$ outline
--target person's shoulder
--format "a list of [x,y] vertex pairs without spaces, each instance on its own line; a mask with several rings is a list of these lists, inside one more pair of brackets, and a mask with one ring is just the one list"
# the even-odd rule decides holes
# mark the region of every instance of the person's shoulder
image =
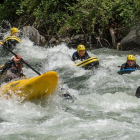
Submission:
[[126,65],[128,63],[123,63],[121,66],[121,67]]
[[14,43],[21,43],[21,40],[19,38],[15,37],[12,38],[8,40]]
[[77,51],[76,51],[72,54],[75,55],[77,54]]
[[18,37],[14,36],[10,36],[6,37],[3,41],[3,43],[8,42],[21,43],[21,41]]
[[125,68],[127,64],[128,63],[124,63],[123,65],[122,63],[120,70],[126,69]]
[[77,59],[78,55],[77,51],[75,51],[72,56],[72,61],[75,61]]

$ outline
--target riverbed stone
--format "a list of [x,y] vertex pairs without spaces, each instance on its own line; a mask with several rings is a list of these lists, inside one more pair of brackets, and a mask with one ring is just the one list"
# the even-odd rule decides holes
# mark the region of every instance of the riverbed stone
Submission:
[[23,34],[24,34],[29,37],[29,39],[37,45],[42,46],[44,46],[46,44],[46,40],[44,36],[43,38],[42,34],[41,36],[38,30],[31,26],[24,26],[23,29]]
[[138,27],[134,26],[130,29],[130,31],[126,37],[125,37],[121,40],[120,45],[123,51],[124,50],[129,50],[136,49],[140,49],[140,27],[136,26]]

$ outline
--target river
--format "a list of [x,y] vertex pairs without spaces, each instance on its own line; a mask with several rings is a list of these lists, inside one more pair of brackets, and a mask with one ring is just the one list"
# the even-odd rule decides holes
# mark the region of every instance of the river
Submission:
[[[24,38],[21,45],[13,51],[21,55],[24,59],[41,73],[53,70],[59,74],[59,83],[55,94],[51,97],[42,101],[34,101],[18,102],[15,100],[7,100],[0,97],[0,140],[139,140],[140,136],[140,100],[134,96],[137,88],[140,84],[140,72],[138,71],[131,73],[133,74],[118,75],[117,72],[120,68],[118,66],[126,62],[127,55],[133,53],[135,56],[138,64],[140,64],[140,53],[138,52],[125,51],[125,52],[104,48],[97,49],[88,51],[90,56],[95,56],[99,59],[100,65],[99,69],[93,70],[85,70],[74,65],[70,58],[75,50],[69,48],[64,44],[62,44],[52,48],[44,48],[34,45],[30,40]],[[67,92],[75,97],[74,101],[66,100],[59,95]],[[24,72],[28,77],[37,76],[37,74],[27,67],[25,67]],[[0,57],[0,64],[2,64],[11,58],[10,55],[6,57]],[[64,91],[60,89],[64,87]]]

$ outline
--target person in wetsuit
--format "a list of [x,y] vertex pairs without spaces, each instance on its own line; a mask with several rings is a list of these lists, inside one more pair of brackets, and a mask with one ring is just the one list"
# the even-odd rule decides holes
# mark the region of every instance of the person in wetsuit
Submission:
[[[74,61],[76,63],[77,60],[83,61],[90,58],[89,54],[86,52],[86,49],[84,45],[78,45],[77,47],[77,51],[73,53],[72,57],[72,61]],[[94,66],[94,68],[98,68],[99,64],[99,62],[97,61],[93,61],[95,62],[92,62],[84,66],[83,65],[84,69],[92,69]]]
[[12,50],[12,48],[13,50],[15,46],[19,43],[21,43],[21,40],[17,37],[18,35],[18,29],[14,27],[12,28],[11,29],[11,35],[4,39],[2,43],[3,43],[2,47],[3,46],[4,51],[5,50],[7,49],[4,49],[4,47],[6,47]]
[[21,57],[20,55],[16,55],[13,59],[9,61],[2,66],[1,65],[0,72],[0,77],[2,81],[7,82],[11,81],[13,79],[24,77],[26,76],[23,74],[23,69],[22,71],[23,66],[23,62],[21,61]]
[[73,53],[72,57],[72,61],[74,61],[78,60],[82,61],[86,59],[90,58],[90,57],[86,51],[84,50],[86,50],[84,45],[78,45],[77,47],[77,51]]
[[129,69],[133,69],[140,70],[140,67],[137,63],[136,65],[136,61],[134,55],[128,55],[127,58],[127,62],[123,64],[122,65],[120,69],[120,70]]

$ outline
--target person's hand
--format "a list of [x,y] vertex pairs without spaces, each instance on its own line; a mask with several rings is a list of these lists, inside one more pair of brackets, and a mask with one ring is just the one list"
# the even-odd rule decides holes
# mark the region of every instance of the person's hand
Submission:
[[13,59],[15,63],[17,63],[21,60],[21,56],[17,54],[14,58],[15,59]]

